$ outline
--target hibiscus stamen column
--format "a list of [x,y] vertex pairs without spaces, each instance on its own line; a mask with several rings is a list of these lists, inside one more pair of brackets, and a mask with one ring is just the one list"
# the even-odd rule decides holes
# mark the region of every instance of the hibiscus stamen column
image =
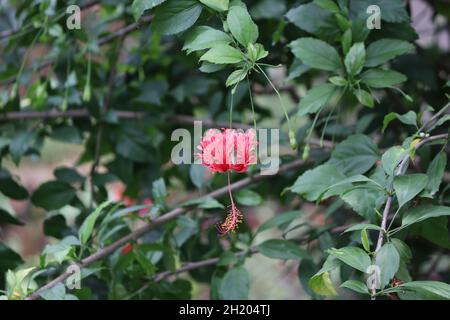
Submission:
[[230,200],[231,202],[230,209],[226,218],[224,222],[222,223],[218,223],[217,226],[218,231],[221,235],[225,235],[231,231],[235,231],[239,223],[242,223],[243,219],[243,216],[239,209],[237,208],[233,199],[232,193],[231,190],[231,170],[227,171],[228,184],[228,188]]

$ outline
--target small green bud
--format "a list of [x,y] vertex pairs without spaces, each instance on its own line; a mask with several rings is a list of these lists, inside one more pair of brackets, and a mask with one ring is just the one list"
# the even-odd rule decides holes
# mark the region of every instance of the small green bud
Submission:
[[406,94],[405,95],[405,99],[410,102],[412,102],[410,103],[414,102],[414,99],[410,96]]
[[307,160],[309,157],[310,152],[310,148],[309,144],[307,144],[304,149],[303,151],[302,158],[303,160]]
[[83,95],[83,99],[85,102],[89,102],[91,98],[91,87],[89,83],[86,83],[85,87],[84,88]]
[[295,135],[295,133],[291,130],[289,130],[289,142],[292,149],[295,150],[297,149],[297,141]]
[[10,93],[9,95],[11,100],[15,99],[17,95],[18,90],[18,86],[17,82],[15,82],[11,89]]
[[61,110],[66,111],[68,106],[68,101],[67,97],[64,97],[64,99],[60,107]]

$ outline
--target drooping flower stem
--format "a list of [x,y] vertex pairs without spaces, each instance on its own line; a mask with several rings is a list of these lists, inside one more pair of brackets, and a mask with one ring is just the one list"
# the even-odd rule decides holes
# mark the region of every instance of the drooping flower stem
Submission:
[[234,201],[232,196],[231,185],[231,172],[229,171],[228,170],[227,174],[228,190],[231,203],[232,206],[234,206]]
[[276,87],[268,76],[261,67],[257,64],[255,64],[255,65],[259,71],[263,74],[266,79],[275,92],[279,100],[281,105],[287,121],[288,127],[289,142],[292,149],[296,149],[297,147],[297,143],[294,131],[292,129],[289,116],[287,110],[285,106],[282,98],[281,95]]

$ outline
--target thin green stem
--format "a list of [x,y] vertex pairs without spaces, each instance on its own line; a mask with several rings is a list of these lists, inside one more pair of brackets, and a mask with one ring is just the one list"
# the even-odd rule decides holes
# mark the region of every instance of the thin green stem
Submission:
[[247,80],[247,83],[248,87],[249,95],[252,111],[253,121],[255,133],[256,133],[256,119],[255,115],[254,104],[252,94],[250,82],[248,75],[246,76]]
[[325,132],[327,127],[332,114],[334,114],[335,108],[334,106],[333,108],[328,115],[324,125],[324,128],[323,128],[320,140],[320,147],[323,147],[323,143]]
[[275,92],[277,94],[278,98],[279,99],[284,113],[288,124],[288,128],[290,132],[291,130],[290,120],[285,106],[282,99],[281,95],[273,83],[268,76],[261,67],[257,64],[255,65],[264,76]]
[[445,112],[450,106],[450,102],[448,102],[445,106],[434,115],[431,119],[421,126],[422,127],[418,130],[417,134],[421,132],[422,130],[427,129],[430,124],[431,124]]
[[[335,108],[338,106],[342,98],[346,91],[347,87],[345,87],[344,90],[342,90],[335,104],[333,105],[332,110],[329,115],[325,123],[325,127],[322,133],[321,138],[321,145],[322,143],[325,129],[328,123],[330,117],[332,113],[334,113]],[[306,139],[308,145],[313,131],[317,122],[319,116],[323,108],[316,114],[316,115],[313,121],[313,123],[309,131],[308,135]]]
[[387,229],[386,228],[386,232],[390,232],[389,231],[391,228],[401,208],[400,206],[396,211],[390,222],[390,223]]
[[43,26],[42,26],[36,35],[33,39],[32,42],[30,46],[25,53],[24,58],[23,56],[22,62],[17,75],[16,77],[16,81],[13,87],[12,91],[15,91],[11,93],[15,96],[16,91],[18,87],[18,83],[23,72],[23,70],[25,66],[25,64],[31,51],[38,39],[41,35],[44,29]]

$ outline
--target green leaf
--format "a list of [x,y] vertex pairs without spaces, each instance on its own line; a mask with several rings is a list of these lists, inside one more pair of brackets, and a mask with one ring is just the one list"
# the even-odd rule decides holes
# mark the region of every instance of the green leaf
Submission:
[[375,69],[371,69],[364,72],[361,76],[361,82],[373,88],[385,88],[393,86],[401,83],[406,81],[407,77],[403,74],[399,72],[393,70]]
[[296,116],[302,116],[307,114],[314,113],[318,112],[320,109],[324,107],[337,91],[337,87],[332,84],[323,84],[321,85],[315,86],[307,92],[305,96],[300,100],[299,106],[299,110]]
[[4,170],[0,170],[0,192],[4,194],[6,196],[13,199],[19,200],[23,200],[29,197],[28,192],[24,187],[20,185],[16,182],[8,171]]
[[245,69],[240,69],[233,71],[229,76],[226,81],[226,86],[229,87],[235,85],[243,80],[244,80],[247,75],[247,70]]
[[167,197],[167,191],[165,182],[163,178],[160,178],[152,182],[152,190],[153,200],[158,204],[162,206],[166,205],[165,204],[165,200]]
[[16,218],[16,217],[12,215],[4,209],[0,208],[0,225],[9,224],[20,225],[24,225],[24,223]]
[[152,28],[154,31],[163,35],[170,35],[179,33],[184,31],[191,27],[198,19],[202,11],[202,6],[197,0],[168,0],[155,10],[155,16],[152,23]]
[[68,183],[81,183],[84,181],[84,177],[78,173],[76,169],[68,167],[59,167],[54,170],[54,176],[58,179],[56,180],[62,181]]
[[401,261],[405,262],[409,262],[410,261],[412,257],[412,253],[410,249],[402,240],[395,238],[391,238],[390,241],[395,247],[400,256]]
[[313,3],[319,6],[324,9],[326,9],[334,13],[339,13],[340,11],[340,10],[337,4],[331,0],[314,0]]
[[298,217],[302,214],[302,211],[288,211],[290,212],[286,212],[279,214],[278,214],[261,225],[258,230],[258,233],[272,228],[277,227],[283,230],[283,226],[286,226],[292,221]]
[[214,63],[207,62],[203,62],[199,69],[201,72],[206,73],[212,73],[217,72],[226,68],[226,65],[212,64]]
[[221,12],[226,11],[228,10],[229,4],[229,0],[199,0],[200,2],[214,10]]
[[201,188],[202,187],[206,184],[206,180],[205,177],[207,173],[205,166],[196,164],[192,164],[190,167],[190,178],[192,182],[197,188]]
[[344,33],[341,38],[341,42],[342,48],[344,55],[348,54],[350,47],[352,44],[353,39],[352,38],[352,33],[351,29],[347,29]]
[[336,194],[341,194],[349,190],[349,188],[354,190],[353,185],[354,183],[367,182],[367,184],[360,184],[356,186],[361,187],[366,187],[366,185],[373,184],[373,187],[381,188],[376,181],[365,176],[360,174],[359,174],[352,176],[341,181],[329,187],[325,190],[324,191],[318,199],[319,202],[321,200],[323,195],[328,191],[332,189],[338,193]]
[[56,141],[59,141],[64,143],[75,144],[81,144],[83,141],[80,134],[79,130],[75,127],[74,126],[62,125],[64,126],[59,126],[53,129],[51,135],[48,137]]
[[228,45],[221,44],[213,47],[206,52],[200,59],[200,61],[206,61],[211,63],[220,64],[235,64],[243,61],[243,57],[242,52]]
[[136,21],[139,20],[145,11],[157,6],[166,1],[167,0],[134,0],[131,6],[131,9],[134,17]]
[[286,80],[286,81],[290,81],[292,80],[300,77],[311,69],[312,68],[304,64],[299,60],[301,59],[294,58],[294,60],[289,70],[289,74]]
[[39,186],[37,190],[32,194],[31,200],[34,205],[41,207],[47,210],[55,210],[60,208],[71,203],[75,199],[76,193],[75,189],[68,184],[64,182],[60,181],[51,181],[43,184]]
[[365,228],[361,230],[361,242],[363,246],[364,249],[368,252],[372,251],[370,249],[369,237],[368,236],[367,229]]
[[83,222],[78,232],[79,239],[82,245],[86,244],[92,234],[96,222],[99,216],[104,212],[105,208],[109,206],[112,202],[106,201],[99,205]]
[[21,132],[14,136],[14,137],[11,141],[9,147],[10,154],[13,161],[16,165],[20,163],[20,158],[25,154],[32,145],[34,142],[36,138],[36,134],[34,132],[30,131],[23,131],[25,132]]
[[372,108],[374,105],[374,100],[371,94],[368,92],[362,89],[354,89],[353,92],[358,101],[363,105]]
[[412,125],[416,127],[417,129],[417,115],[414,111],[410,111],[403,115],[393,112],[390,113],[384,117],[383,124],[382,132],[384,132],[387,127],[390,123],[392,121],[397,118],[399,120],[403,123],[408,125]]
[[398,56],[409,52],[414,49],[414,45],[406,41],[394,39],[381,39],[370,44],[367,49],[365,67],[374,67],[382,64]]
[[335,76],[331,77],[327,80],[336,86],[346,86],[348,85],[348,81],[345,79],[339,76]]
[[39,293],[39,296],[45,300],[77,300],[79,299],[75,296],[70,294],[66,294],[66,288],[63,283],[59,283],[54,286],[53,287]]
[[329,272],[335,269],[340,266],[340,261],[333,256],[329,255],[325,261],[321,269],[310,279],[309,284],[310,288],[316,293],[320,295],[329,296],[333,296],[338,295],[329,276]]
[[383,288],[387,285],[397,272],[399,268],[400,264],[400,256],[396,249],[395,245],[391,243],[385,243],[381,248],[376,254],[375,264],[379,267],[381,272],[380,275],[381,279],[380,280],[381,288]]
[[336,49],[325,42],[314,38],[301,38],[290,43],[291,50],[296,57],[300,59],[303,63],[312,67],[318,69],[329,71],[334,71],[338,70],[342,68],[342,62],[340,57]]
[[236,196],[236,201],[242,205],[249,206],[256,206],[262,203],[262,198],[259,194],[254,191],[248,189],[244,189],[240,191],[239,191]]
[[[134,100],[141,103],[150,104],[161,105],[162,101],[161,100],[166,92],[168,88],[168,84],[164,81],[151,80],[149,81],[145,81],[141,83],[140,88],[140,93]],[[131,132],[129,132],[129,136],[125,137],[130,140],[134,140]],[[122,128],[122,130],[126,131],[130,131],[133,129],[127,128]]]
[[427,175],[423,174],[408,174],[410,175],[395,176],[393,184],[399,204],[399,207],[401,207],[409,201],[411,200],[417,195],[427,186],[428,180]]
[[354,231],[365,230],[363,229],[370,230],[377,230],[377,231],[381,230],[381,227],[372,224],[360,223],[362,224],[357,224],[353,226],[350,227],[343,232],[345,233]]
[[332,255],[346,264],[364,273],[366,272],[368,268],[371,264],[371,260],[368,254],[363,250],[357,247],[346,247],[338,249],[333,248],[329,250],[330,255]]
[[411,225],[425,220],[431,218],[442,216],[450,216],[450,207],[430,205],[426,204],[427,205],[422,205],[409,210],[405,214],[402,219],[401,229],[405,228]]
[[366,295],[370,294],[368,289],[367,285],[360,281],[354,280],[348,280],[341,284],[341,287],[346,288],[361,294],[366,294]]
[[393,176],[394,175],[394,171],[403,159],[408,153],[408,151],[402,147],[400,146],[394,146],[387,150],[382,156],[382,166],[387,175]]
[[258,61],[268,56],[269,52],[266,50],[265,49],[263,45],[259,43],[254,44],[250,43],[248,46],[247,51],[253,63],[254,62]]
[[330,11],[321,7],[314,3],[307,3],[291,9],[286,15],[286,18],[297,27],[318,37],[329,42],[333,42],[339,35],[340,31],[336,24],[336,19],[334,14]]
[[[361,14],[365,21],[369,15],[367,12],[367,8],[371,5],[376,5],[380,8],[381,14],[380,18],[384,21],[397,23],[401,22],[405,22],[409,21],[409,17],[408,13],[404,4],[401,0],[351,0],[350,11],[350,16],[357,16]],[[364,27],[366,26],[364,23]]]
[[318,270],[319,269],[317,265],[311,260],[304,260],[300,261],[299,266],[297,271],[298,277],[302,286],[302,287],[305,291],[311,298],[315,298],[315,294],[310,287],[309,284],[310,279],[313,277]]
[[234,5],[230,7],[227,17],[227,23],[230,30],[233,36],[240,44],[246,48],[249,43],[255,43],[258,37],[258,27],[253,21],[250,15],[245,7],[237,5]]
[[313,276],[309,281],[309,285],[314,292],[320,295],[325,296],[335,296],[338,294],[337,293],[335,289],[331,280],[328,272],[324,272]]
[[204,198],[194,199],[183,203],[182,206],[189,206],[198,205],[199,208],[206,209],[224,209],[224,206],[214,198],[208,197],[209,198]]
[[338,170],[337,170],[335,166],[327,164],[323,164],[311,170],[306,171],[305,173],[298,177],[294,185],[290,188],[292,192],[296,193],[302,196],[309,201],[314,201],[329,187],[345,179],[346,178],[344,174]]
[[345,58],[344,63],[348,74],[355,76],[361,72],[365,62],[365,57],[366,53],[364,45],[364,43],[360,42],[354,44],[353,45],[350,49]]
[[414,281],[412,282],[404,283],[397,287],[399,289],[405,289],[414,292],[419,298],[424,299],[441,299],[450,300],[450,285],[442,282],[434,281]]
[[249,275],[247,271],[244,267],[240,266],[241,267],[234,268],[226,272],[223,278],[222,278],[219,290],[219,295],[221,299],[226,300],[244,300],[248,299],[249,289]]
[[373,186],[359,186],[352,189],[346,191],[340,196],[344,201],[351,206],[354,211],[364,218],[371,220],[375,218],[376,214],[375,209],[379,209],[384,202],[386,197],[383,191],[373,188]]
[[3,284],[4,276],[3,278],[4,274],[7,270],[13,270],[23,263],[23,261],[20,255],[7,246],[2,242],[0,242],[0,287],[4,288]]
[[209,49],[215,46],[220,45],[224,45],[228,44],[233,41],[230,36],[224,32],[207,26],[199,26],[190,31],[186,38],[183,48],[189,54],[195,51]]
[[45,263],[46,265],[51,262],[56,262],[60,264],[69,257],[69,253],[74,249],[74,246],[79,246],[80,244],[79,240],[73,236],[68,236],[62,240],[58,243],[54,244],[48,244],[44,249],[42,254],[45,256]]
[[238,262],[238,259],[234,253],[230,251],[224,251],[220,256],[219,260],[217,264],[219,266],[229,266],[230,264],[234,264]]
[[286,260],[291,259],[297,260],[304,259],[310,259],[309,254],[303,249],[302,249],[297,245],[291,242],[286,240],[276,239],[271,239],[264,242],[257,246],[260,253],[270,258]]
[[274,19],[276,18],[282,20],[283,15],[286,10],[286,5],[284,1],[262,0],[252,5],[251,10],[251,15],[255,20],[262,19]]
[[443,116],[437,121],[437,122],[428,129],[429,132],[444,124],[445,123],[450,120],[450,114],[448,114]]
[[70,232],[70,230],[66,224],[66,220],[64,216],[60,214],[59,214],[51,216],[44,221],[43,226],[44,234],[47,236],[51,236],[59,239],[63,237],[66,232]]
[[448,218],[445,216],[441,216],[443,217],[432,218],[422,222],[412,227],[410,233],[413,235],[417,235],[422,237],[443,248],[450,249],[450,234],[447,226],[448,224]]
[[427,183],[426,189],[430,196],[433,196],[439,189],[442,179],[444,175],[447,162],[447,157],[446,153],[441,151],[436,156],[430,164],[427,171],[428,181],[428,185]]
[[6,287],[8,292],[10,292],[9,296],[14,295],[16,299],[23,299],[27,294],[31,283],[30,276],[32,272],[37,268],[32,267],[31,268],[21,269],[14,272],[12,270],[8,270],[6,277],[7,283]]
[[362,134],[357,134],[349,137],[337,145],[332,153],[328,164],[334,165],[337,169],[346,175],[350,176],[353,175],[362,174],[368,171],[376,162],[379,158],[379,152],[377,147],[370,137]]

